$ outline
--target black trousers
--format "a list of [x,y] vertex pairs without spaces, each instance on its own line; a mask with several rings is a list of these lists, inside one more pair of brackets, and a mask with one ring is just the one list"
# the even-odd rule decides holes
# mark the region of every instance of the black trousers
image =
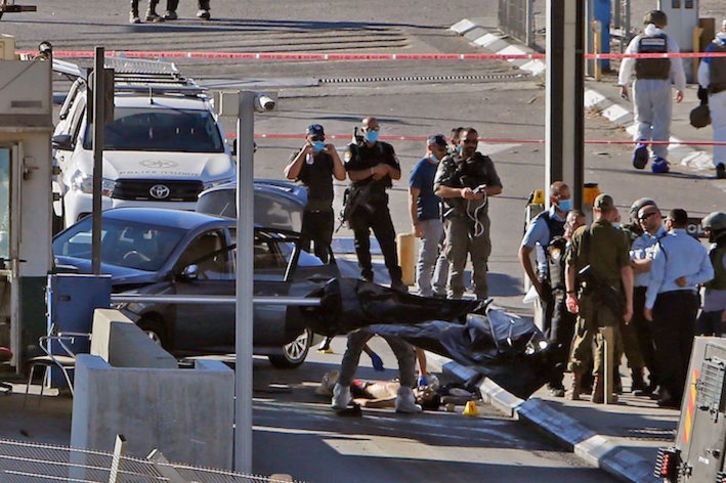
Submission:
[[302,218],[301,237],[301,248],[310,253],[310,246],[312,241],[315,256],[319,258],[324,264],[329,262],[331,251],[331,246],[334,228],[334,213],[332,207],[328,210],[320,211],[305,211]]
[[655,344],[653,332],[653,323],[645,319],[644,314],[646,287],[634,287],[633,298],[633,314],[631,323],[636,333],[641,355],[650,375],[650,384],[653,386],[659,384],[658,375],[658,367],[655,352]]
[[655,344],[655,354],[659,375],[659,381],[676,401],[682,397],[693,342],[696,317],[699,305],[698,297],[694,292],[682,290],[665,292],[658,295],[653,310],[653,333]]
[[349,224],[354,233],[354,242],[362,278],[373,281],[373,270],[370,251],[370,231],[372,230],[381,248],[388,271],[393,285],[400,285],[402,281],[402,272],[398,263],[395,230],[391,218],[387,203],[361,205],[350,215]]
[[553,370],[550,381],[551,386],[561,387],[564,373],[566,370],[575,329],[576,321],[576,315],[569,312],[566,307],[566,294],[564,290],[553,290],[551,299],[549,304],[552,308],[549,330],[545,333],[552,347],[551,352],[552,356]]

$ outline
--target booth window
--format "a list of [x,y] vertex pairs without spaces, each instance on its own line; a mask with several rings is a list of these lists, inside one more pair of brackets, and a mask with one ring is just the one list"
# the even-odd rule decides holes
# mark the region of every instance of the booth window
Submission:
[[0,258],[9,259],[10,218],[10,148],[0,148]]

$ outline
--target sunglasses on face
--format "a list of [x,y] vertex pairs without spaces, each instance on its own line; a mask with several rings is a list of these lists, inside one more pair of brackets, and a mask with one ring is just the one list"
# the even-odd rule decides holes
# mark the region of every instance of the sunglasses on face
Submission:
[[658,212],[649,212],[651,213],[647,213],[640,216],[639,219],[641,222],[646,220],[650,217],[656,214]]
[[463,144],[467,144],[472,145],[478,144],[478,140],[470,140],[466,139],[462,141]]
[[310,138],[312,139],[310,140],[315,141],[324,141],[325,139],[325,137],[323,136],[314,136]]
[[367,132],[368,131],[379,131],[380,128],[377,126],[373,127],[363,127],[363,130]]

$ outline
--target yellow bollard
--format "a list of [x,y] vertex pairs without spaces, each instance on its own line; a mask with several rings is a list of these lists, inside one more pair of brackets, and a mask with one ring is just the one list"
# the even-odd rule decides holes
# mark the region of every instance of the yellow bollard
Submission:
[[397,237],[397,244],[399,264],[402,270],[402,279],[403,283],[409,286],[415,284],[415,246],[416,246],[414,234],[410,233],[400,234]]
[[[597,20],[593,20],[592,24],[593,36],[593,50],[595,55],[600,54],[601,52],[602,23]],[[594,64],[594,78],[596,81],[600,81],[602,72],[601,65],[601,61],[596,58],[593,60]]]

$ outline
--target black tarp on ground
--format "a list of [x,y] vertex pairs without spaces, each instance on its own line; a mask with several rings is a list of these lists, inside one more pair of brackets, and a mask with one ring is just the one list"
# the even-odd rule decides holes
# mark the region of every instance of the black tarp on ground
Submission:
[[398,336],[416,346],[447,357],[463,365],[470,366],[516,396],[525,399],[545,383],[551,369],[548,359],[546,339],[533,322],[494,308],[488,308],[482,301],[434,299],[405,294],[386,287],[356,279],[341,278],[332,280],[322,289],[310,295],[322,299],[321,307],[301,309],[316,332],[328,335],[342,334],[365,327],[377,334]]

